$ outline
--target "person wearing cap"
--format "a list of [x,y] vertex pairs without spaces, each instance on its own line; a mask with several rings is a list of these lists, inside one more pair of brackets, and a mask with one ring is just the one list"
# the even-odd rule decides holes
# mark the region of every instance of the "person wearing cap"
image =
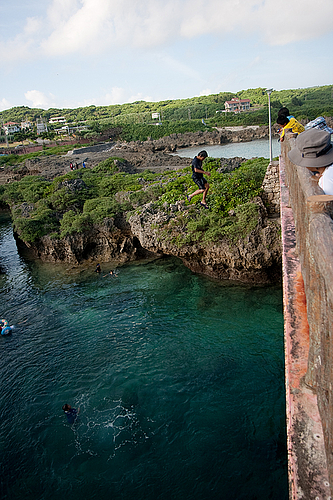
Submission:
[[197,185],[199,189],[187,196],[188,201],[190,202],[193,196],[203,193],[202,202],[200,202],[200,205],[207,209],[209,208],[206,202],[206,197],[209,189],[209,185],[207,181],[203,176],[204,175],[211,176],[210,172],[207,172],[202,169],[202,163],[204,159],[208,157],[207,151],[203,151],[199,152],[197,156],[196,155],[192,161],[192,179]]
[[288,154],[289,159],[296,165],[308,168],[315,175],[319,178],[319,185],[326,195],[333,195],[333,150],[331,142],[331,134],[323,130],[320,130],[316,128],[312,128],[305,131],[296,138],[295,146]]

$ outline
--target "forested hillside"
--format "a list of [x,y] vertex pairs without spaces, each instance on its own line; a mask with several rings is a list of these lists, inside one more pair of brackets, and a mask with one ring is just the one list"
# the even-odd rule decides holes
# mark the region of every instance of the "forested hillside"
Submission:
[[[149,124],[160,121],[187,121],[204,119],[207,125],[260,124],[267,124],[268,116],[267,110],[268,100],[265,88],[257,88],[240,91],[236,93],[228,92],[184,99],[151,102],[139,101],[121,105],[99,106],[90,106],[72,109],[58,109],[52,108],[45,110],[21,106],[0,112],[0,121],[6,122],[10,121],[17,122],[28,120],[33,122],[41,116],[48,120],[52,117],[63,115],[69,123],[86,122],[103,126],[130,124]],[[271,95],[272,115],[274,120],[280,107],[287,106],[297,118],[310,120],[320,115],[333,116],[333,85],[318,87],[273,91]],[[234,97],[251,99],[251,112],[238,114],[230,113],[221,113],[224,108],[224,102]],[[153,119],[151,113],[159,113],[159,119]]]

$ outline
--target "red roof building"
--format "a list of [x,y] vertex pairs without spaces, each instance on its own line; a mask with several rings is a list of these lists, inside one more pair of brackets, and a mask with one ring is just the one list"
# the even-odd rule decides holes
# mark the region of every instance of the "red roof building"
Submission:
[[20,131],[21,129],[20,125],[14,122],[8,122],[4,124],[3,125],[2,127],[5,132],[6,135],[12,134]]
[[234,98],[230,101],[225,101],[225,111],[228,112],[233,112],[238,113],[244,111],[248,111],[250,108],[250,100],[248,99],[242,99]]

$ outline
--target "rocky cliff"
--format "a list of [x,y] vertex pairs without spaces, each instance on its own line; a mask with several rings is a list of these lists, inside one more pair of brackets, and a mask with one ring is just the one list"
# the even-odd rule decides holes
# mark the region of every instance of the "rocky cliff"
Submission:
[[231,242],[229,237],[220,238],[216,241],[192,241],[184,243],[186,236],[184,229],[179,222],[175,224],[175,220],[186,216],[187,209],[182,202],[165,207],[164,211],[156,210],[151,203],[144,206],[141,212],[130,217],[129,222],[132,234],[136,236],[142,247],[153,253],[172,255],[180,258],[187,267],[196,272],[202,273],[218,279],[229,279],[247,282],[265,283],[277,280],[281,272],[281,245],[279,233],[279,225],[276,221],[267,219],[267,212],[259,196],[254,201],[257,206],[257,225],[245,238],[241,237]]
[[78,264],[84,261],[97,261],[106,262],[114,259],[121,263],[147,257],[168,255],[180,258],[186,266],[195,272],[202,273],[218,279],[227,279],[257,283],[271,283],[279,280],[281,273],[281,254],[280,227],[278,221],[268,219],[266,210],[260,198],[253,200],[257,208],[257,226],[244,238],[240,237],[232,241],[227,236],[214,241],[205,241],[201,238],[195,241],[187,238],[188,234],[181,220],[191,217],[191,210],[203,210],[198,207],[185,206],[184,201],[169,205],[165,203],[162,210],[151,203],[146,204],[136,213],[132,214],[128,221],[123,217],[105,219],[103,225],[94,226],[81,233],[68,236],[62,239],[43,237],[33,244],[28,245],[22,242],[16,233],[18,244],[30,250],[34,256],[46,261]]
[[[250,213],[243,216],[244,231],[239,227],[237,210],[226,211],[222,220],[216,212],[206,213],[200,205],[183,201],[170,204],[171,199],[183,199],[186,192],[186,172],[178,169],[189,164],[189,160],[168,154],[173,150],[183,146],[188,146],[229,142],[235,138],[239,141],[267,136],[267,127],[241,129],[236,135],[227,129],[170,136],[159,140],[124,144],[117,143],[109,150],[86,153],[97,155],[87,162],[88,169],[103,160],[105,154],[124,175],[140,172],[134,192],[120,189],[114,196],[114,203],[129,205],[132,212],[92,219],[86,226],[67,231],[67,236],[60,238],[61,231],[50,229],[51,235],[39,237],[32,243],[24,243],[19,234],[15,234],[18,244],[42,260],[54,262],[66,262],[75,265],[86,261],[90,262],[115,260],[124,262],[145,257],[168,255],[180,258],[190,269],[216,278],[265,283],[276,281],[281,273],[281,253],[279,221],[268,218],[266,209],[260,197],[249,203],[252,207]],[[55,198],[42,203],[46,211],[53,210],[53,219],[47,219],[53,228],[55,221],[61,221],[66,211],[71,210],[77,213],[80,195],[76,203],[70,202],[73,190],[88,189],[78,174],[78,178],[53,186]],[[71,157],[37,158],[21,168],[22,172],[15,171],[15,175],[24,176],[38,173],[43,179],[53,179],[68,170]],[[44,211],[39,212],[35,203],[12,207],[21,219],[33,219],[32,224],[41,224],[39,217],[44,217]],[[243,158],[221,159],[215,167],[215,173],[219,174],[239,169],[243,162]],[[169,197],[163,205],[156,200],[162,193],[167,194],[167,186],[171,181],[180,186],[180,191]],[[267,183],[262,195],[267,195],[266,206],[272,205],[270,195],[274,190],[271,183]],[[145,181],[143,169],[148,169],[156,173],[154,179]],[[212,189],[212,199],[218,195],[220,178]],[[240,177],[234,187],[237,193],[245,181]],[[68,199],[69,205],[58,209],[52,207]],[[98,199],[95,203],[102,203],[102,208],[106,202]],[[232,227],[236,228],[233,234],[227,232]],[[183,173],[171,174],[170,169]],[[112,194],[111,190],[107,194],[108,200]],[[239,204],[244,203],[244,198],[240,198]],[[97,225],[94,220],[104,221]],[[229,203],[226,199],[218,203]]]

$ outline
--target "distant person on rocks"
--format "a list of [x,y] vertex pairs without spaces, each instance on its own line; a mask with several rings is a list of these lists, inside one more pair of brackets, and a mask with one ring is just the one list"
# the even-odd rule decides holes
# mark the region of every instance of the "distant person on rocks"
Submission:
[[280,141],[283,142],[284,140],[284,135],[286,130],[290,130],[294,133],[300,134],[300,133],[304,132],[305,129],[303,125],[299,122],[291,115],[279,114],[277,120],[277,124],[281,125],[282,127],[282,131],[280,137]]
[[318,184],[324,192],[326,194],[333,195],[333,150],[331,142],[331,134],[325,131],[314,128],[305,131],[296,138],[295,146],[288,154],[289,159],[296,165],[307,167],[319,180]]
[[73,170],[73,164],[71,161],[70,165],[70,169]]
[[74,424],[76,420],[78,415],[79,409],[77,411],[76,409],[71,407],[72,406],[68,404],[64,404],[62,408],[67,418],[67,422],[70,424]]
[[82,163],[82,167],[85,168],[86,168],[85,162],[83,161]]
[[206,197],[209,189],[209,185],[207,181],[203,176],[204,175],[211,176],[210,172],[207,172],[202,169],[202,163],[204,159],[208,157],[207,151],[203,151],[199,152],[197,156],[196,155],[192,161],[192,179],[197,185],[199,189],[186,197],[190,203],[193,197],[199,194],[203,193],[202,202],[200,202],[200,205],[207,209],[209,208],[206,202]]
[[96,266],[95,272],[100,273],[102,272],[101,269],[99,262]]

